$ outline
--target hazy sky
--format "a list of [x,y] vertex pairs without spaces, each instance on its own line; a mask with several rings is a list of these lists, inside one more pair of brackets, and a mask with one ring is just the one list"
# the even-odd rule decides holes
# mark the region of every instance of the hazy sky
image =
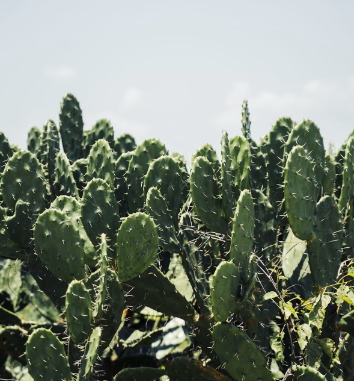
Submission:
[[89,129],[100,118],[110,118],[117,136],[128,131],[140,142],[147,138],[157,138],[164,142],[169,150],[183,153],[189,161],[192,154],[200,145],[210,142],[218,151],[222,132],[226,129],[231,137],[240,134],[241,105],[243,99],[248,99],[252,123],[252,136],[256,140],[268,132],[272,124],[281,116],[289,116],[298,121],[309,118],[319,126],[324,137],[326,147],[331,140],[338,148],[354,127],[354,0],[300,0],[296,1],[254,0],[249,1],[225,0],[210,1],[182,0],[78,1],[0,0],[0,128],[12,143],[25,149],[28,129],[33,126],[42,127],[46,119],[52,119],[57,123],[61,98],[70,91],[77,97],[83,111],[85,128]]

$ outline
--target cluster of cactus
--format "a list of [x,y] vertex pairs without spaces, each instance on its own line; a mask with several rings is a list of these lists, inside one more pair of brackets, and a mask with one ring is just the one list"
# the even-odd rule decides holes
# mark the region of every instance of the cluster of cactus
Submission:
[[1,200],[0,213],[0,378],[28,381],[56,380],[180,380],[210,381],[303,380],[348,380],[354,378],[354,265],[354,133],[350,135],[337,154],[326,154],[319,128],[309,119],[297,124],[288,117],[279,118],[258,145],[251,137],[250,116],[247,101],[243,103],[240,135],[231,138],[224,132],[221,141],[221,162],[210,144],[203,145],[192,157],[189,170],[183,155],[169,152],[159,140],[149,139],[138,145],[128,133],[114,139],[114,128],[108,120],[102,119],[89,130],[84,130],[80,105],[73,95],[67,94],[61,103],[59,128],[49,119],[41,130],[33,126],[28,135],[28,151],[14,146],[0,133]]

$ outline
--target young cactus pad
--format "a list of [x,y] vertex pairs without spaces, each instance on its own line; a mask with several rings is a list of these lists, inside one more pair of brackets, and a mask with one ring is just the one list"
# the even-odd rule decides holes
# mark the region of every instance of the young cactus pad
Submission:
[[235,265],[240,269],[242,282],[249,280],[251,270],[249,266],[254,240],[254,228],[255,224],[254,219],[254,206],[251,193],[248,189],[241,192],[237,205],[233,221],[233,228],[231,238],[230,259],[232,259]]
[[284,181],[285,179],[285,186],[284,193],[286,210],[291,228],[295,235],[302,240],[309,240],[313,239],[315,235],[314,230],[314,214],[316,206],[316,202],[318,193],[318,185],[315,180],[314,168],[314,164],[310,159],[304,148],[300,146],[296,146],[291,150],[286,163]]
[[226,321],[229,316],[236,311],[238,299],[240,277],[240,273],[233,262],[223,262],[220,263],[211,279],[211,284],[210,288],[211,292],[211,302],[214,319],[218,321]]
[[243,333],[236,327],[227,323],[217,323],[212,332],[212,337],[215,343],[214,349],[219,358],[220,362],[235,380],[260,381],[272,381],[273,378],[270,372],[266,367],[266,359],[257,347],[248,336]]
[[72,379],[69,364],[64,350],[64,346],[54,334],[49,330],[41,328],[32,333],[28,339],[26,349],[26,355],[29,373],[35,381],[42,381],[46,380],[57,381],[71,381]]
[[59,278],[69,283],[75,279],[80,280],[86,278],[84,260],[83,240],[81,239],[79,230],[74,224],[72,220],[68,218],[65,214],[57,210],[48,209],[38,217],[34,230],[35,247],[38,255],[51,272]]
[[91,333],[92,311],[92,304],[90,296],[83,282],[79,281],[72,281],[69,286],[66,295],[66,310],[65,314],[70,338],[77,343],[81,343],[85,341]]
[[125,282],[134,277],[140,274],[150,266],[156,258],[158,247],[159,239],[156,226],[152,218],[145,214],[137,212],[131,215],[125,219],[120,228],[117,235],[117,245],[118,277],[121,282]]

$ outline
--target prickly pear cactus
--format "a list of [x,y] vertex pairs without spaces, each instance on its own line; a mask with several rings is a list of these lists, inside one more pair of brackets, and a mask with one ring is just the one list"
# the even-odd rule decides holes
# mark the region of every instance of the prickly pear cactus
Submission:
[[28,339],[26,347],[26,355],[29,373],[35,381],[43,380],[64,381],[71,381],[72,378],[68,361],[64,349],[63,343],[49,330],[41,328],[32,333]]
[[143,213],[134,213],[125,219],[121,225],[117,234],[117,258],[118,270],[117,268],[118,277],[121,282],[125,282],[134,277],[139,275],[149,267],[156,258],[159,240],[155,223],[149,216]]

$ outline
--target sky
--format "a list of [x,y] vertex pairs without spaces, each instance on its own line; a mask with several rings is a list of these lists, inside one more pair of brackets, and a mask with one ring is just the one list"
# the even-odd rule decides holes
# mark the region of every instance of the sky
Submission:
[[241,106],[244,99],[248,99],[251,121],[251,135],[257,141],[266,134],[279,117],[288,116],[299,122],[305,119],[312,119],[321,130],[326,148],[331,141],[337,150],[354,128],[354,1],[300,0],[296,1],[258,0],[247,1],[229,0],[129,0],[101,0],[19,1],[0,0],[0,129],[11,143],[26,149],[27,133],[32,126],[42,127],[47,119],[53,119],[58,125],[61,98],[67,93],[73,93],[80,103],[86,130],[101,118],[111,119],[116,136],[129,132],[139,143],[148,138],[160,139],[169,151],[183,153],[189,163],[194,150],[208,142],[219,152],[222,132],[227,131],[230,137],[241,134]]

